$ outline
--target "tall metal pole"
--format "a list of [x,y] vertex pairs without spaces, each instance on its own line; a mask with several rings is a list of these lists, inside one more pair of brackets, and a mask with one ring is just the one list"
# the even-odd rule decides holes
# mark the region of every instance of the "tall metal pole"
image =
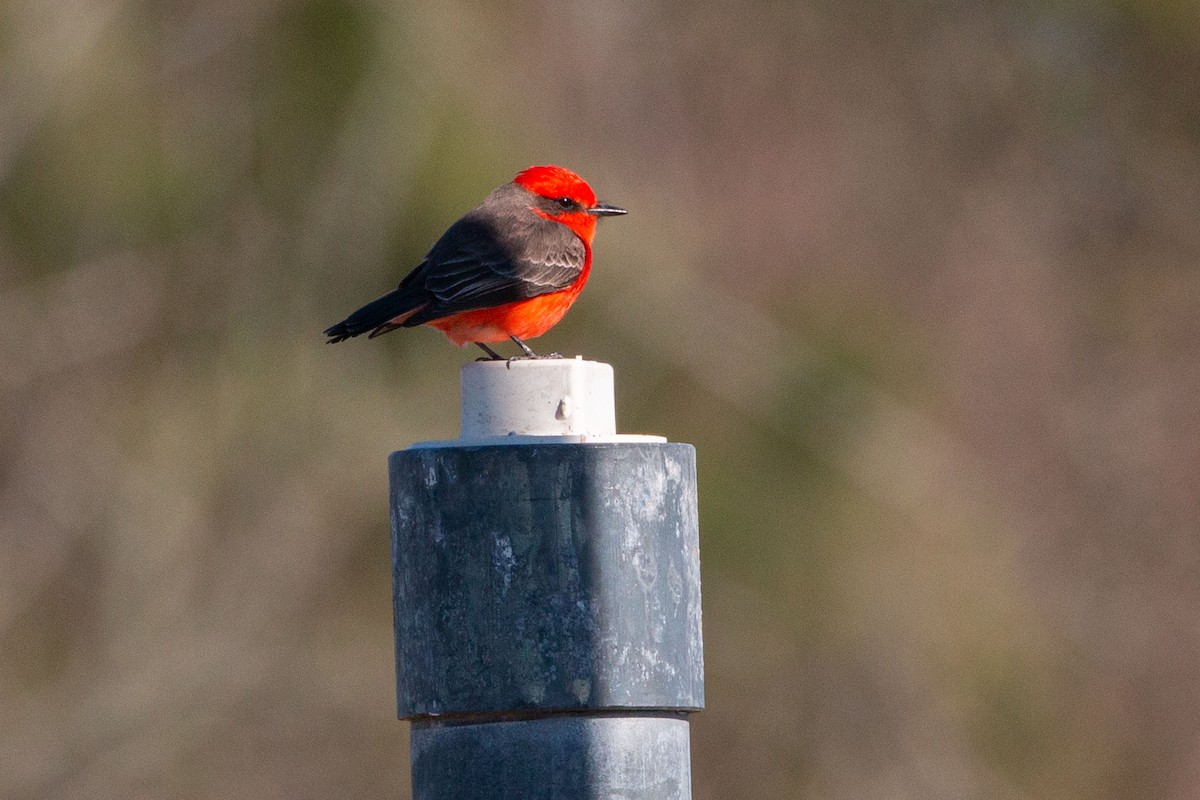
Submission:
[[695,463],[693,447],[653,437],[616,435],[611,366],[565,359],[469,363],[462,368],[462,439],[414,446],[390,456],[398,714],[412,722],[412,771],[414,800],[599,800],[688,800],[691,796],[688,714],[703,707],[703,672]]

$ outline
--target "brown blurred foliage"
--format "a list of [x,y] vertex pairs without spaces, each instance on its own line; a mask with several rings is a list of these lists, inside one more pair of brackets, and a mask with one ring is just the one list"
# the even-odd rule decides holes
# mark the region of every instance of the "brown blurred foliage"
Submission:
[[1191,798],[1200,792],[1200,8],[1193,0],[1069,2],[422,3],[349,0],[172,2],[14,0],[0,7],[0,789],[4,798],[255,798],[403,796],[407,785],[406,725],[394,720],[385,454],[414,441],[455,436],[458,351],[429,329],[326,348],[319,330],[398,281],[448,223],[525,165],[557,161],[580,172],[630,216],[601,226],[595,275],[577,308],[542,343],[615,364],[623,430],[661,433],[699,446],[709,708],[693,721],[696,798]]

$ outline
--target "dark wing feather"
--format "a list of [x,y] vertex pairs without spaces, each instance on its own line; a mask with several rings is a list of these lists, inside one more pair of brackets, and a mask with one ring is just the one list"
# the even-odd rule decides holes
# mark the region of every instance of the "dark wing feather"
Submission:
[[526,212],[517,223],[509,216],[503,226],[493,225],[487,216],[473,212],[455,223],[431,249],[423,264],[400,284],[402,290],[419,291],[429,299],[428,304],[404,322],[404,326],[414,326],[455,313],[500,305],[565,289],[581,277],[587,252],[582,241],[567,226]]

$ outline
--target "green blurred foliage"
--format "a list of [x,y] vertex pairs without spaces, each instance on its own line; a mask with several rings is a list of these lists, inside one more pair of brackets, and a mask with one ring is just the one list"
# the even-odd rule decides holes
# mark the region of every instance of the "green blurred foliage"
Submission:
[[385,454],[414,441],[456,436],[457,365],[472,357],[427,328],[327,348],[319,331],[400,280],[448,224],[525,165],[563,162],[631,215],[600,226],[595,273],[578,306],[540,345],[614,363],[621,428],[695,443],[700,471],[708,709],[693,719],[695,797],[1188,798],[1200,791],[1198,538],[1200,314],[1200,9],[1195,2],[1094,2],[424,4],[347,1],[16,3],[0,6],[0,708],[0,795],[13,798],[402,796],[407,784],[406,726],[394,720]]

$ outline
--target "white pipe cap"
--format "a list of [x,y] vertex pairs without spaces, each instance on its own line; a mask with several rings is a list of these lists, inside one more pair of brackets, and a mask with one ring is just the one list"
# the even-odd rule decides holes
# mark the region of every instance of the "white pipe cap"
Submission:
[[665,442],[665,437],[618,435],[616,430],[613,369],[609,364],[586,360],[578,356],[573,359],[522,359],[471,362],[463,365],[461,372],[461,437],[458,441],[419,443],[416,447],[503,444],[525,444],[539,442]]

